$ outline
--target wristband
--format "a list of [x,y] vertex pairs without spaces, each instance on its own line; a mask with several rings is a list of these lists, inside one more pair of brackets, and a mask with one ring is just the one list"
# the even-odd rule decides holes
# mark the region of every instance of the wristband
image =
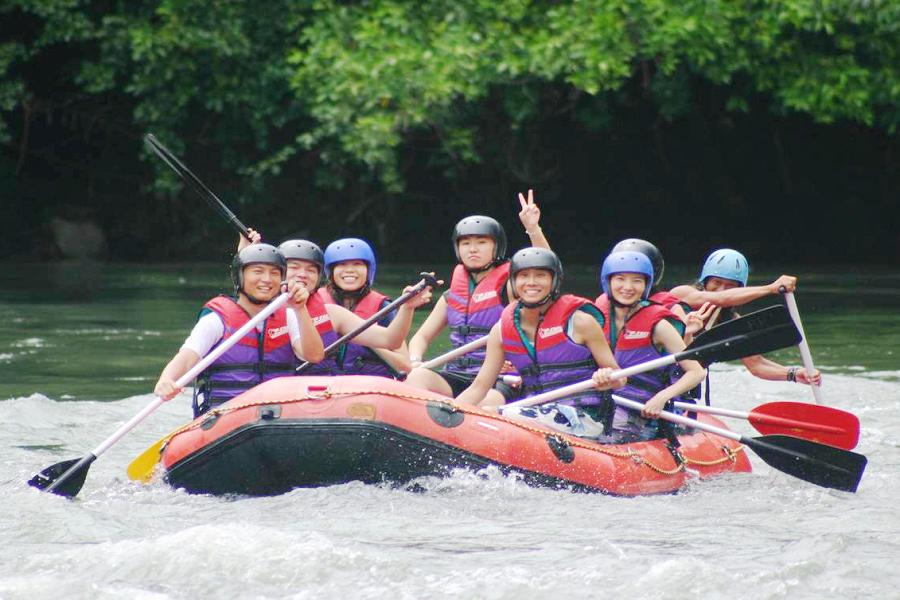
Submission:
[[793,368],[789,368],[787,374],[787,378],[786,376],[787,381],[796,382],[796,376],[797,368],[795,367],[791,367]]

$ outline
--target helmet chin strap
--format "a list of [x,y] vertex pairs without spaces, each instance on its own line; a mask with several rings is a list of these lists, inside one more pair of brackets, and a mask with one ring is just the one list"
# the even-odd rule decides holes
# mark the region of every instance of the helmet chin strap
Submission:
[[468,267],[463,264],[466,271],[471,274],[476,274],[484,272],[494,267],[498,261],[492,260],[482,267],[478,268],[472,268]]
[[367,294],[368,294],[371,289],[368,282],[360,289],[353,291],[342,290],[332,279],[328,286],[329,290],[334,298],[342,305],[345,299],[351,299],[354,304]]
[[536,302],[527,302],[519,298],[519,303],[522,307],[532,309],[541,307],[549,303],[554,300],[554,294],[550,293],[540,301]]
[[244,295],[248,300],[250,302],[255,305],[263,305],[268,304],[271,300],[260,300],[254,297],[242,289],[239,293]]

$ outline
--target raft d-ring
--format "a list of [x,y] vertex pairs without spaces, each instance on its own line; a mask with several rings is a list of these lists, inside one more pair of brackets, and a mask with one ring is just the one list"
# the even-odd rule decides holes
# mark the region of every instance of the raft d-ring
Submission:
[[722,446],[722,449],[727,458],[733,463],[736,463],[736,459],[737,453],[732,450],[729,446]]
[[639,453],[635,451],[631,448],[628,449],[628,454],[631,459],[634,463],[639,465],[645,462],[643,457]]
[[307,397],[313,399],[329,399],[332,395],[330,390],[328,386],[320,385],[312,385],[307,387]]

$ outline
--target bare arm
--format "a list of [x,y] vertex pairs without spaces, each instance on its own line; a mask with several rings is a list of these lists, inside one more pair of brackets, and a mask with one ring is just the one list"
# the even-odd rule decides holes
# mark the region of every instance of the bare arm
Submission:
[[296,356],[301,359],[313,363],[321,362],[325,356],[323,342],[304,303],[302,307],[294,309],[300,332],[300,337],[292,343],[292,347]]
[[412,369],[412,365],[409,356],[408,348],[405,340],[398,350],[390,350],[378,348],[371,349],[394,370],[400,373],[409,373]]
[[417,362],[421,360],[433,339],[447,326],[447,306],[445,298],[442,295],[436,302],[434,307],[429,315],[411,339],[409,343],[409,354],[411,362]]
[[533,190],[529,188],[527,198],[521,193],[518,194],[521,209],[518,216],[529,238],[532,247],[538,247],[547,249],[551,249],[548,241],[545,236],[539,223],[540,219],[540,209],[534,202],[534,197]]
[[[682,360],[677,362],[684,372],[680,378],[667,387],[657,392],[646,404],[641,414],[646,418],[654,418],[659,416],[660,412],[668,401],[694,388],[703,381],[706,375],[706,371],[699,362],[692,360]],[[675,354],[684,350],[685,346],[682,338],[674,327],[666,321],[662,320],[656,324],[653,334],[653,342],[663,347],[671,354]]]
[[[396,316],[389,326],[385,327],[375,324],[356,336],[355,343],[372,348],[383,348],[391,350],[398,350],[402,345],[411,325],[414,312],[416,308],[430,301],[431,295],[431,288],[426,289],[410,299],[397,310]],[[326,309],[338,334],[345,335],[363,324],[364,320],[342,306],[327,304]],[[412,285],[404,289],[404,294],[412,290]]]
[[[576,343],[582,344],[588,347],[599,369],[611,369],[615,370],[619,368],[617,363],[606,339],[602,328],[595,318],[581,310],[573,314],[573,333],[572,340]],[[617,380],[605,381],[598,386],[601,389],[617,389],[625,385],[627,378],[622,378]]]
[[175,382],[200,361],[201,357],[191,349],[186,348],[182,348],[169,362],[162,371],[154,390],[156,395],[166,400],[170,400],[182,390],[175,386]]
[[707,302],[724,308],[740,306],[769,295],[779,293],[782,286],[788,291],[793,291],[796,287],[796,277],[783,275],[770,284],[762,286],[739,287],[720,291],[705,291],[699,290],[689,285],[681,285],[669,291],[694,309],[698,308]]
[[457,397],[456,401],[477,405],[482,402],[495,383],[503,366],[505,355],[502,346],[502,340],[499,321],[492,328],[489,334],[486,350],[486,357],[476,377],[470,386]]

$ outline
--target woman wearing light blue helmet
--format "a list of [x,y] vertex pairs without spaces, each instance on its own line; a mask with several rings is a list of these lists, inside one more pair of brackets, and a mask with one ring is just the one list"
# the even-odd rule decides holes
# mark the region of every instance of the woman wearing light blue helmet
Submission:
[[[723,309],[715,311],[707,324],[707,328],[712,326],[716,321],[723,322],[738,316],[734,308],[769,295],[779,294],[783,291],[793,292],[797,285],[797,277],[783,274],[770,284],[761,286],[747,286],[749,275],[749,264],[744,255],[734,249],[717,249],[709,255],[704,263],[698,280],[695,284],[678,286],[670,292],[696,310],[706,302]],[[786,367],[759,355],[742,358],[743,363],[754,376],[768,380],[780,380],[795,381],[799,383],[821,385],[821,376],[817,369],[811,375],[799,367]]]

